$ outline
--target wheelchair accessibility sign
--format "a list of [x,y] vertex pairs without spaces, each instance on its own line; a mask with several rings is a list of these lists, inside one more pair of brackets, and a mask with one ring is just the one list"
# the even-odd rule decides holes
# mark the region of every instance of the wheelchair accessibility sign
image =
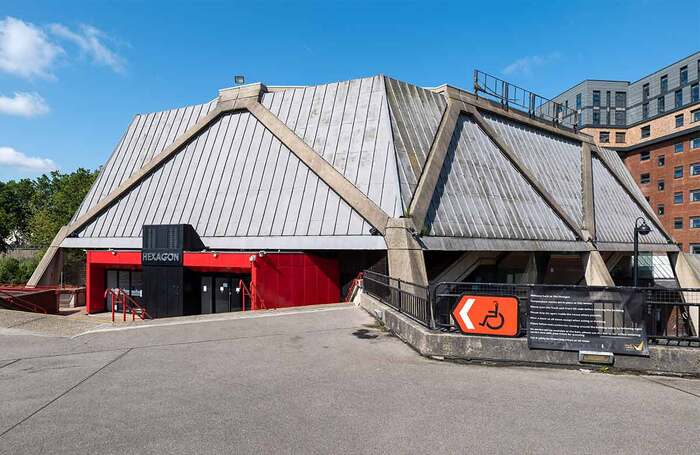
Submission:
[[453,318],[464,334],[471,334],[505,336],[516,336],[518,331],[518,299],[513,297],[474,295],[463,295],[455,307],[452,313]]

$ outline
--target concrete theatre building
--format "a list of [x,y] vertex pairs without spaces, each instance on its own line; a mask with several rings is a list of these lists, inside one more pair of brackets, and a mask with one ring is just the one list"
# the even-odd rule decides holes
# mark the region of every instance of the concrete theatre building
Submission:
[[[251,289],[250,309],[336,302],[357,272],[370,268],[413,283],[471,280],[502,282],[623,284],[628,276],[635,221],[641,216],[653,230],[642,238],[641,250],[668,257],[677,270],[688,265],[615,152],[599,148],[590,136],[575,133],[450,86],[426,89],[380,75],[371,77],[309,87],[268,87],[258,83],[220,90],[218,96],[207,103],[135,116],[71,222],[60,231],[32,277],[30,286],[57,281],[65,248],[87,249],[88,312],[105,311],[104,289],[119,287],[137,297],[166,295],[168,278],[148,278],[144,270],[154,262],[174,260],[183,271],[174,292],[187,296],[185,305],[171,308],[143,299],[143,304],[158,316],[241,310],[240,286]],[[150,231],[161,226],[167,230],[161,246],[147,239]],[[176,240],[197,237],[190,243]]]

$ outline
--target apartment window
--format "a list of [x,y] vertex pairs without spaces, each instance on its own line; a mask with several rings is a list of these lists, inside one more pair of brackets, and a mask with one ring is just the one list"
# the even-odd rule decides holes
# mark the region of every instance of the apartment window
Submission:
[[568,113],[569,102],[568,100],[565,100],[565,109]]
[[683,193],[681,192],[675,192],[673,198],[673,203],[676,204],[682,204],[683,202]]
[[592,119],[593,125],[600,125],[600,111],[598,110],[593,110],[593,114]]
[[664,113],[665,109],[665,98],[662,96],[657,99],[657,110],[658,114],[660,114]]
[[601,100],[600,95],[600,91],[596,90],[594,90],[593,93],[593,106],[596,107],[600,107],[600,102]]
[[684,122],[684,115],[682,114],[680,114],[675,116],[675,124],[676,128],[681,127],[683,126]]
[[695,176],[700,175],[700,163],[694,163],[689,166],[690,168],[690,174],[691,176]]
[[680,108],[682,106],[683,102],[682,94],[682,90],[676,90],[674,100],[675,98],[675,106],[676,108]]
[[694,149],[700,148],[700,137],[699,137],[691,140],[691,148]]
[[695,190],[690,190],[689,194],[689,198],[690,202],[700,202],[700,189],[693,189]]
[[691,112],[692,122],[696,122],[700,121],[700,109],[696,110]]
[[647,83],[643,85],[643,100],[647,100],[649,96],[650,92],[649,83]]
[[644,119],[648,119],[649,115],[649,104],[647,103],[643,103],[642,108],[642,118]]
[[647,125],[641,128],[641,137],[644,138],[650,137],[651,129],[650,125]]
[[658,191],[664,191],[665,189],[665,183],[663,179],[659,179],[657,183],[657,187]]
[[651,198],[649,196],[645,196],[645,200],[649,203],[651,203]]
[[650,151],[642,151],[640,154],[640,161],[646,161],[650,159]]
[[625,133],[623,132],[616,132],[615,135],[615,139],[616,143],[624,143],[625,141]]
[[696,84],[691,85],[691,91],[690,89],[691,95],[691,102],[695,103],[696,102],[700,101],[700,87],[698,83],[694,83]]
[[609,143],[610,141],[610,133],[608,132],[600,132],[599,137],[600,144],[601,143]]
[[[690,246],[690,250],[692,254],[700,254],[700,244],[691,244]],[[679,249],[680,247],[682,251],[682,244],[679,244]]]
[[681,141],[680,143],[676,143],[674,146],[674,152],[677,153],[682,153],[683,151],[683,144]]
[[688,68],[689,67],[685,66],[681,68],[680,69],[680,82],[681,86],[684,85],[688,83]]
[[681,217],[675,217],[673,223],[673,228],[676,229],[682,229],[683,227],[683,218]]
[[657,157],[657,165],[660,167],[664,167],[665,165],[665,155],[661,155]]
[[665,94],[668,90],[668,77],[669,76],[665,75],[660,78],[660,90],[662,94]]
[[665,212],[665,208],[663,204],[658,204],[657,207],[657,213],[659,216],[663,216]]
[[611,107],[611,91],[606,91],[606,105],[607,107]]
[[640,177],[640,183],[642,184],[646,184],[650,183],[651,180],[650,175],[649,173],[642,173]]
[[625,111],[623,110],[616,110],[615,113],[615,125],[620,126],[624,126],[626,122],[626,118]]
[[683,177],[683,168],[682,166],[678,166],[674,168],[674,179],[678,179]]
[[700,216],[689,217],[689,223],[691,228],[696,229],[700,228]]
[[576,102],[576,110],[581,109],[582,103],[582,93],[581,95],[580,93],[576,95],[575,104]]
[[615,106],[618,108],[625,108],[626,106],[626,92],[615,92]]

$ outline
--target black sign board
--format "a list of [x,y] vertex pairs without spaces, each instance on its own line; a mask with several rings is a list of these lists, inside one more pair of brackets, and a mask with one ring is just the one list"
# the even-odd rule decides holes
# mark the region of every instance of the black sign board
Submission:
[[644,314],[644,295],[631,289],[618,288],[614,289],[582,287],[537,286],[531,291],[529,303],[528,322],[528,344],[529,348],[575,351],[588,351],[645,356],[649,356],[647,335]]

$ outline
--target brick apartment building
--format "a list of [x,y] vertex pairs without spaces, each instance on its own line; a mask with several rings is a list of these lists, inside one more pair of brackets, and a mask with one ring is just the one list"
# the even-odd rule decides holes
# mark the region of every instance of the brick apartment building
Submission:
[[681,246],[684,252],[700,253],[700,51],[633,82],[600,80],[585,80],[554,98],[555,101],[579,113],[578,121],[581,131],[592,136],[598,145],[618,151],[645,196],[658,215],[664,226]]

